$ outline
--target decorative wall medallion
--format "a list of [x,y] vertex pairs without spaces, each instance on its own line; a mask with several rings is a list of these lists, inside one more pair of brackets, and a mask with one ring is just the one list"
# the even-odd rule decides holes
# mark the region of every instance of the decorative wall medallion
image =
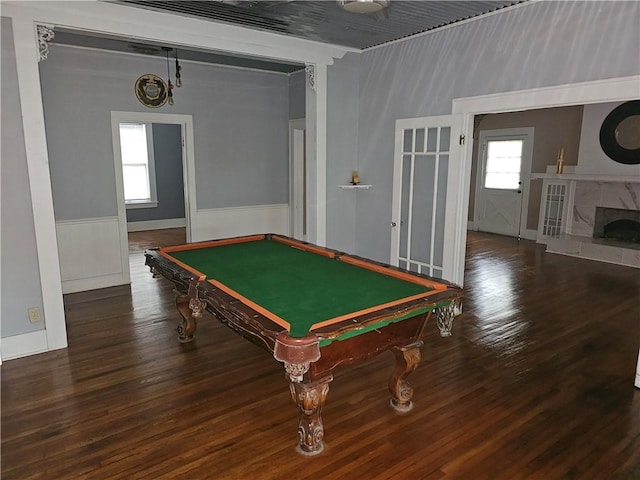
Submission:
[[603,122],[600,131],[600,143],[603,150],[606,155],[618,163],[633,165],[640,164],[640,100],[634,100],[621,104],[609,113]]
[[163,106],[167,102],[168,96],[168,89],[167,85],[163,79],[153,74],[147,74],[138,78],[135,84],[135,92],[138,99],[142,104],[148,107],[155,108]]

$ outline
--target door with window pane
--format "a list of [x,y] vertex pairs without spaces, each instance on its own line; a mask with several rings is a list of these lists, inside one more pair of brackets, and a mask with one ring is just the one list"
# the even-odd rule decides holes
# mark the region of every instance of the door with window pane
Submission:
[[526,228],[526,211],[533,139],[533,128],[524,129],[492,130],[480,131],[474,218],[474,222],[477,230],[487,232],[519,237]]
[[456,193],[460,187],[457,173],[459,172],[461,116],[446,116],[397,120],[395,148],[391,253],[391,263],[404,269],[448,280],[454,280],[456,221]]

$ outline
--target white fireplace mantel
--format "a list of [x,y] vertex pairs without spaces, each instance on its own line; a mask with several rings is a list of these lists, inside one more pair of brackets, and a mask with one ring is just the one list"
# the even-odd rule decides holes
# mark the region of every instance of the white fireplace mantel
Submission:
[[593,238],[596,210],[597,207],[640,210],[640,175],[590,174],[576,173],[570,166],[560,174],[555,173],[555,166],[550,166],[547,173],[532,174],[532,179],[542,179],[543,183],[537,242],[546,244],[549,252],[640,268],[640,249],[608,243]]
[[531,178],[533,179],[562,180],[580,181],[589,182],[599,182],[622,183],[640,183],[640,174],[636,177],[632,176],[610,175],[602,174],[590,174],[568,173],[556,174],[558,173],[532,173]]
[[622,175],[607,173],[582,173],[576,170],[576,166],[568,166],[564,168],[563,173],[556,173],[556,165],[548,165],[546,173],[531,173],[531,179],[543,179],[555,181],[562,180],[576,181],[593,182],[630,183],[640,183],[640,164],[637,168],[637,175]]

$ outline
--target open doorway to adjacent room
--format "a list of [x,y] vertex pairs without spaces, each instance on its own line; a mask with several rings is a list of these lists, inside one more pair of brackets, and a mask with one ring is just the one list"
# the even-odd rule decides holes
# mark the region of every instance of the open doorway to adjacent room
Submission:
[[184,116],[139,113],[113,112],[112,127],[117,190],[121,230],[127,234],[123,242],[128,251],[122,253],[129,258],[129,266],[132,283],[140,271],[137,264],[144,265],[144,251],[148,248],[184,243],[190,238],[190,221],[189,208],[190,202],[188,173],[190,169],[185,138],[191,126],[190,117]]

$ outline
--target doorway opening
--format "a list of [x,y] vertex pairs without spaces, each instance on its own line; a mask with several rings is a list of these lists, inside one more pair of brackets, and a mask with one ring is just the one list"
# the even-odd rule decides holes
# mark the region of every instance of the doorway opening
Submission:
[[[168,241],[172,243],[177,239],[187,242],[191,239],[192,231],[191,219],[195,216],[195,183],[193,149],[193,127],[191,115],[182,115],[128,112],[112,112],[112,131],[121,250],[121,257],[129,259],[132,254],[142,253],[146,247],[164,246],[156,242],[169,235]],[[124,275],[127,281],[131,282],[131,266],[129,261],[122,263],[128,267]],[[129,235],[133,232],[148,232],[148,234],[137,234],[130,244]],[[141,244],[144,237],[154,244]]]

